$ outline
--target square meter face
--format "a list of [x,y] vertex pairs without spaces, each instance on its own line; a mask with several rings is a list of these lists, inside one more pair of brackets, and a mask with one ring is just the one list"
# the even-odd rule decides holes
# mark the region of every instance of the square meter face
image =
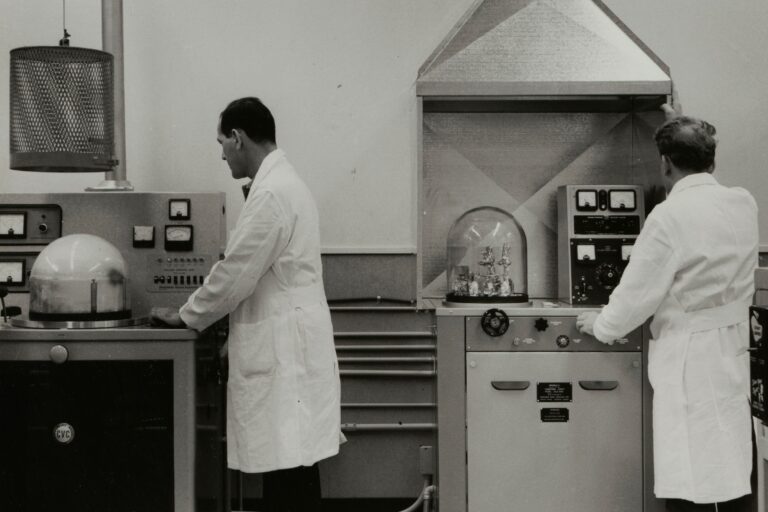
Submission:
[[24,285],[25,265],[25,261],[6,260],[8,261],[0,260],[0,284],[13,285]]
[[26,221],[26,214],[22,212],[16,213],[0,213],[0,239],[5,238],[24,238],[26,235],[25,229]]
[[191,217],[191,207],[189,199],[170,199],[169,202],[169,219],[176,220],[189,220]]
[[164,242],[165,250],[170,251],[191,251],[193,248],[193,226],[189,225],[165,225],[165,238]]
[[609,209],[615,211],[630,211],[636,209],[636,196],[634,190],[609,190]]
[[578,211],[596,211],[598,208],[598,195],[596,190],[576,190],[576,207]]

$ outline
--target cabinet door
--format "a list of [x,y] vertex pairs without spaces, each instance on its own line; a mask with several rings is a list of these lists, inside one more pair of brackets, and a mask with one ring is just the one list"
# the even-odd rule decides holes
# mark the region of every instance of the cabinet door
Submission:
[[[59,365],[46,362],[0,362],[0,510],[11,512],[53,510],[110,511],[173,511],[173,370],[171,361],[74,361]],[[61,425],[57,440],[54,430]]]
[[471,352],[467,354],[467,415],[468,509],[474,512],[593,512],[629,512],[642,510],[642,370],[640,353],[485,353]]

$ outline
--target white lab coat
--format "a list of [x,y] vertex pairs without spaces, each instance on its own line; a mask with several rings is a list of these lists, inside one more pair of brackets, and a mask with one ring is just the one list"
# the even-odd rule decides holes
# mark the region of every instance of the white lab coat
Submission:
[[687,176],[676,183],[666,200],[653,210],[636,242],[620,283],[595,321],[594,332],[599,340],[608,341],[622,337],[653,315],[648,366],[649,379],[653,388],[653,416],[655,493],[658,498],[676,498],[701,503],[723,502],[750,493],[751,451],[751,419],[749,401],[748,307],[752,299],[758,247],[757,207],[754,198],[744,189],[723,187],[707,172]]
[[318,213],[311,193],[279,149],[266,156],[255,176],[243,209],[228,242],[225,258],[213,266],[203,286],[193,293],[179,312],[187,326],[201,330],[229,313],[229,379],[227,389],[227,425],[228,467],[246,472],[262,472],[309,465],[338,453],[343,436],[340,431],[340,382],[331,321],[322,281]]

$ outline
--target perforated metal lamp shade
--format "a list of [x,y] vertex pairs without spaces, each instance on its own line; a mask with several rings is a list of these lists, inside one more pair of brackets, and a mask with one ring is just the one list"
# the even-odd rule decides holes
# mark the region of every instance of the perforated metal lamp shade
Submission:
[[114,111],[113,56],[106,52],[83,48],[50,46],[52,47],[24,47],[10,50],[10,168],[15,170],[53,172],[108,172],[114,165]]

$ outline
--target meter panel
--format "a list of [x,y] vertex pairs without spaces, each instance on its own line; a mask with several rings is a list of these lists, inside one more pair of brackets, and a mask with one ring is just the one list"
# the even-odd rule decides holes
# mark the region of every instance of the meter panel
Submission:
[[[625,184],[612,185],[569,185],[558,187],[558,297],[565,302],[580,305],[599,305],[606,304],[611,293],[618,284],[630,258],[635,241],[641,230],[644,219],[644,194],[641,186]],[[592,208],[594,198],[596,207]]]
[[0,206],[0,245],[30,245],[47,244],[61,236],[62,230],[62,213],[59,205],[43,205],[5,204]]

